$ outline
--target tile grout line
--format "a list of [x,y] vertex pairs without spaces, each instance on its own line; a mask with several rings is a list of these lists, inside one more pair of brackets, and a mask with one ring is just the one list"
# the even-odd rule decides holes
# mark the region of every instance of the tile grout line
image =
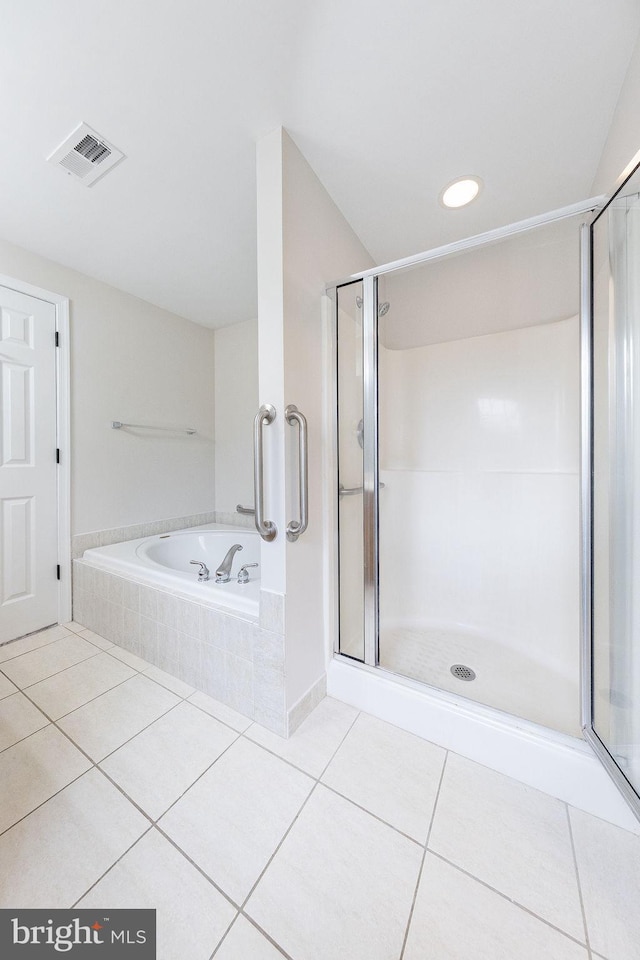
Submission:
[[[183,701],[179,699],[179,702],[172,705],[154,718],[142,728],[122,743],[97,760],[94,760],[90,757],[95,766],[98,766],[115,753],[145,731],[159,720],[180,706]],[[69,738],[79,749],[83,749],[77,744],[69,734],[66,734]],[[73,711],[66,715],[65,719],[77,711]],[[61,732],[66,733],[61,727]],[[132,676],[129,680],[135,679]],[[83,709],[80,706],[78,710]],[[106,691],[108,694],[110,691]],[[122,682],[126,683],[127,681]],[[123,684],[118,685],[122,686]]]
[[241,737],[234,731],[237,735],[221,752],[185,789],[160,815],[153,823],[156,824],[179,802],[192,787],[201,780],[203,776],[211,770],[215,765],[231,748]]
[[314,774],[310,773],[294,763],[290,760],[282,756],[263,744],[251,738],[248,734],[248,730],[240,734],[245,740],[261,749],[273,757],[281,761],[298,772],[315,781],[319,780]]
[[445,754],[431,817],[424,845],[422,858],[417,878],[413,897],[406,926],[401,950],[399,960],[403,960],[405,952],[418,894],[428,850],[428,845],[434,823],[449,754],[448,749]]
[[[248,902],[296,823],[318,787],[330,788],[320,780],[327,770],[352,730],[362,711],[358,711],[334,750],[318,777],[312,777],[315,781],[314,785],[265,866],[251,888],[240,908],[239,913],[249,922],[275,947],[280,951],[287,960],[294,960],[271,935],[256,922],[246,910]],[[293,764],[289,764],[295,769],[309,777],[310,775]],[[379,819],[362,808],[358,808],[367,814]],[[220,942],[214,953],[219,949],[223,941]],[[276,754],[273,754],[277,759],[284,760]],[[335,791],[331,790],[335,795],[343,796]],[[348,802],[353,803],[347,798],[343,798]],[[252,741],[257,746],[262,746]],[[389,826],[385,821],[380,821]]]
[[330,759],[322,770],[317,779],[319,784],[322,780],[322,778],[331,764],[355,725],[355,724],[361,715],[362,711],[358,710],[354,718],[336,748],[331,755]]
[[[0,661],[0,670],[3,664],[9,662],[27,654],[35,652],[60,640],[65,639],[69,636],[78,636],[74,631],[70,630],[61,637],[58,637],[54,640],[49,640],[41,645],[34,648],[15,655],[15,656],[6,658]],[[25,637],[17,638],[13,641],[9,641],[6,643],[0,645],[0,653],[6,648],[10,647],[12,643],[19,643],[21,640],[28,639],[29,636],[33,636],[40,631],[35,631],[35,634],[30,634]],[[55,629],[56,624],[51,627],[46,629]]]
[[[190,694],[189,697],[185,698],[185,702],[189,702],[192,706],[211,718],[222,724],[227,728],[231,730],[239,736],[244,736],[245,733],[253,723],[253,721],[249,721],[249,726],[243,731],[239,731],[224,720],[222,720],[210,713],[205,709],[192,701],[190,698],[197,693],[203,693],[204,696],[210,696],[202,691],[195,689],[194,694]],[[216,698],[210,697],[211,700]],[[215,701],[221,703],[223,701]],[[223,706],[227,706],[224,703]]]
[[[328,761],[318,776],[299,766],[292,761],[277,753],[269,747],[253,739],[249,736],[249,732],[253,725],[262,726],[254,720],[247,729],[241,733],[243,737],[254,745],[259,747],[277,759],[287,764],[297,771],[314,780],[320,783],[323,776],[360,715],[361,711],[359,711]],[[324,782],[322,785],[327,786]]]
[[[0,756],[7,751],[25,741],[35,734],[43,730],[49,725],[50,721],[46,721],[42,726],[19,738],[19,739],[5,747],[0,749]],[[22,694],[21,690],[16,693]]]
[[249,891],[239,908],[239,913],[252,922],[254,926],[281,949],[277,943],[272,938],[246,911],[247,904],[268,869],[298,820],[313,795],[320,785],[320,781],[315,781],[308,795],[303,802],[300,808],[267,862]]
[[[128,669],[133,671],[131,676],[127,677],[81,704],[77,707],[67,713],[60,716],[57,720],[63,719],[107,693],[108,693],[132,679],[135,675],[143,676],[148,680],[165,690],[180,698],[184,702],[188,702],[188,697],[183,696],[151,677],[147,676],[146,672],[137,669],[128,664],[123,660],[114,656],[112,658],[120,663]],[[107,654],[111,651],[98,648],[98,655],[92,655],[84,660],[75,663],[54,674],[24,688],[17,688],[16,692],[22,693],[26,695],[25,691],[30,689],[38,684],[50,679],[55,676],[59,676],[69,670],[73,669],[81,664],[93,659],[100,654]],[[43,708],[30,697],[28,698],[30,702],[40,710],[44,715],[48,717]],[[53,723],[56,723],[56,720],[49,720]],[[13,696],[13,693],[8,696]],[[150,667],[154,665],[149,664]],[[224,721],[218,721],[222,723]]]
[[235,915],[225,930],[223,934],[218,943],[217,943],[209,957],[209,960],[212,960],[229,933],[237,921],[238,917],[241,915],[237,911]]
[[592,960],[592,954],[585,906],[579,869],[578,865],[576,848],[569,807],[568,803],[564,803],[565,808],[572,853],[577,885],[584,928],[585,940],[590,960]]
[[103,696],[117,689],[125,684],[136,676],[135,672],[133,675],[122,680],[83,703],[73,709],[62,715],[52,722],[58,722],[65,719],[84,707],[85,707],[99,699]]
[[239,908],[240,912],[244,914],[246,905],[259,883],[275,857],[295,824],[298,820],[302,812],[319,785],[319,781],[315,781],[303,803],[271,855],[257,878],[254,882]]
[[[240,916],[252,925],[251,926],[261,934],[278,952],[286,960],[295,960],[295,958],[291,955],[263,928],[250,916],[241,909],[234,920],[234,924]],[[211,960],[220,949],[231,928],[227,932],[216,948],[210,959]]]
[[[53,720],[49,722],[56,722],[69,716],[76,711],[98,699],[105,694],[121,686],[129,680],[133,679],[135,672],[131,677],[127,677],[110,687],[92,697],[83,703],[64,714]],[[81,661],[52,676],[59,676],[67,670],[70,670],[79,665],[95,658],[90,656],[86,661]],[[45,711],[36,701],[29,697],[30,702],[34,704],[46,716],[48,716]],[[38,684],[32,684],[31,686],[19,691],[26,696],[26,691]],[[38,683],[51,679],[53,677],[48,677]]]
[[332,761],[360,715],[364,711],[360,711],[354,720],[330,759],[318,777],[278,754],[259,742],[254,740],[248,736],[244,737],[254,745],[259,747],[272,756],[290,766],[295,770],[314,780],[330,792],[339,797],[385,826],[391,829],[402,837],[423,848],[423,843],[406,833],[396,826],[341,792],[336,788],[321,779],[325,774]]
[[295,958],[286,951],[284,949],[268,932],[259,926],[256,921],[247,914],[243,912],[240,915],[246,920],[270,942],[286,960],[295,960]]
[[[53,724],[79,749],[96,765],[101,762],[122,746],[129,742],[136,736],[141,733],[163,716],[177,707],[179,703],[174,704],[156,717],[148,724],[117,747],[108,754],[96,761],[78,744],[73,739],[65,730],[58,725],[60,721],[65,719],[114,690],[134,679],[136,675],[140,675],[139,672],[134,672],[133,676],[128,677],[82,704],[67,713],[56,719],[51,718],[42,707],[24,692],[30,688],[26,688],[22,692],[33,705],[42,712],[45,717]],[[145,678],[154,683],[151,678]],[[181,697],[179,702],[183,702]]]
[[0,667],[0,679],[5,678],[11,685],[14,689],[0,697],[0,702],[15,694],[16,692],[20,692],[19,688],[11,681],[9,679],[3,672]]
[[223,896],[225,900],[229,902],[234,909],[239,912],[240,908],[230,895],[226,892],[206,873],[202,867],[197,864],[177,843],[170,835],[166,833],[157,821],[153,826],[163,838],[167,840],[176,851],[180,853],[215,890]]
[[[62,668],[63,669],[58,670],[51,674],[41,678],[26,685],[19,685],[17,681],[11,679],[11,677],[8,677],[14,685],[18,686],[19,690],[23,692],[33,686],[46,680],[50,679],[55,676],[57,676],[69,669],[82,663],[92,659],[104,652],[100,650],[96,647],[96,653],[92,654]],[[20,656],[27,656],[31,653],[37,653],[40,648],[37,650],[31,651]],[[73,634],[72,634],[72,636],[78,636]],[[67,639],[66,637],[60,639]],[[78,639],[84,639],[83,637]],[[13,659],[19,659],[18,657]],[[6,673],[5,676],[9,676]]]
[[420,841],[406,833],[396,826],[360,804],[325,782],[319,780],[318,783],[323,787],[335,795],[343,799],[381,824],[391,829],[400,836],[421,848],[424,848],[424,844]]
[[[315,781],[309,793],[286,831],[246,896],[240,908],[240,912],[244,914],[247,903],[291,831],[294,825],[298,820],[304,809],[317,788],[321,783],[320,778],[311,778]],[[359,710],[349,726],[321,773],[322,777],[349,734],[360,714]]]
[[472,874],[454,862],[449,860],[431,848],[428,852],[440,860],[499,896],[503,900],[522,910],[530,916],[547,926],[581,947],[586,949],[586,944],[545,918],[541,916],[519,901],[512,898],[480,878]]
[[3,830],[0,830],[0,838],[21,823],[51,800],[60,794],[64,790],[78,781],[83,776],[90,771],[91,768],[83,771],[67,783],[62,786],[47,798],[28,811],[22,816]]
[[88,895],[95,886],[122,860],[139,842],[153,830],[153,824],[149,824],[148,828],[115,860],[76,900],[70,907],[69,909],[74,909],[83,898]]
[[[163,687],[186,701],[197,692],[198,692],[196,688],[178,678],[173,678],[179,683],[183,684],[191,690],[191,693],[185,695],[177,693],[177,691],[168,685],[159,680],[148,676],[149,669],[155,669],[164,673],[165,671],[153,664],[149,664],[145,669],[138,672],[152,680],[159,685]],[[132,666],[131,669],[135,669]]]
[[[0,665],[0,677],[4,677],[15,689],[15,691],[19,690],[19,689],[14,682],[10,680],[8,676],[2,669],[3,664],[1,662]],[[1,698],[5,700],[5,697]],[[7,662],[9,661],[4,661]]]

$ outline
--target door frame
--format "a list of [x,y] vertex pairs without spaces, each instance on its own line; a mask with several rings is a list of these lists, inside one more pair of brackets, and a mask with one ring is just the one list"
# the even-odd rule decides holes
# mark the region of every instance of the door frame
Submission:
[[60,453],[57,469],[57,552],[60,569],[60,578],[58,582],[58,623],[66,623],[72,620],[71,561],[71,504],[70,483],[71,449],[70,410],[70,373],[69,298],[14,278],[0,274],[0,285],[14,291],[52,304],[55,308],[57,341],[56,354],[56,445]]

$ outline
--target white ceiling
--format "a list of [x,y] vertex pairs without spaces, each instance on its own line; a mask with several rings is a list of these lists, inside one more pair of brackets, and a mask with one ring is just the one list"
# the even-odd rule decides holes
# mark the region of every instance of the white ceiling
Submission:
[[[255,141],[280,124],[287,128],[374,259],[381,263],[585,198],[589,192],[640,24],[639,0],[337,0],[86,0],[0,0],[0,236],[205,325],[223,325],[256,316]],[[87,190],[44,160],[82,119],[126,153],[127,159],[93,187]],[[443,184],[466,172],[480,175],[486,184],[480,199],[467,210],[444,211],[436,200]]]

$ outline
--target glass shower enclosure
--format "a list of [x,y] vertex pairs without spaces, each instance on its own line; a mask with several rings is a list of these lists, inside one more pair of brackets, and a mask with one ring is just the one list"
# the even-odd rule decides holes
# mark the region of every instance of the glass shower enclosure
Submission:
[[[595,555],[593,657],[591,653],[591,579],[590,480],[585,484],[585,457],[590,457],[591,400],[581,408],[581,373],[590,395],[591,301],[584,279],[592,233],[610,268],[612,239],[599,239],[592,200],[367,272],[335,285],[335,355],[339,614],[336,653],[412,685],[425,685],[570,735],[597,739],[607,757],[634,779],[639,771],[640,661],[629,636],[639,615],[631,598],[638,569],[629,522],[634,510],[633,430],[639,430],[628,410],[635,384],[618,374],[611,386],[608,353],[613,331],[598,332],[598,311],[611,320],[611,305],[604,294],[594,297],[595,397],[618,417],[603,416],[594,438],[595,464],[617,457],[614,474],[595,466],[594,542],[610,545]],[[640,207],[637,198],[628,197],[616,207],[615,245],[628,244],[613,266],[629,280],[631,261],[639,263]],[[640,339],[632,323],[640,321],[640,274],[617,317],[618,364],[627,364]],[[583,681],[581,717],[581,662],[596,678]]]
[[592,576],[585,583],[586,646],[583,713],[584,733],[634,809],[640,811],[640,170],[634,169],[585,231],[585,298],[590,301],[591,335],[586,351],[584,392],[585,406],[592,405],[590,447],[585,450],[585,472],[593,472],[591,522],[585,534],[591,540]]

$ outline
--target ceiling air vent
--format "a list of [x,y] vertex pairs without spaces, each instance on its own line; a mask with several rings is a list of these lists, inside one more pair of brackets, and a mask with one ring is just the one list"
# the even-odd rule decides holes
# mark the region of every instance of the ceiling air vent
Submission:
[[68,175],[72,175],[86,186],[90,186],[115,166],[125,155],[85,123],[81,123],[53,152],[46,160],[61,167]]

